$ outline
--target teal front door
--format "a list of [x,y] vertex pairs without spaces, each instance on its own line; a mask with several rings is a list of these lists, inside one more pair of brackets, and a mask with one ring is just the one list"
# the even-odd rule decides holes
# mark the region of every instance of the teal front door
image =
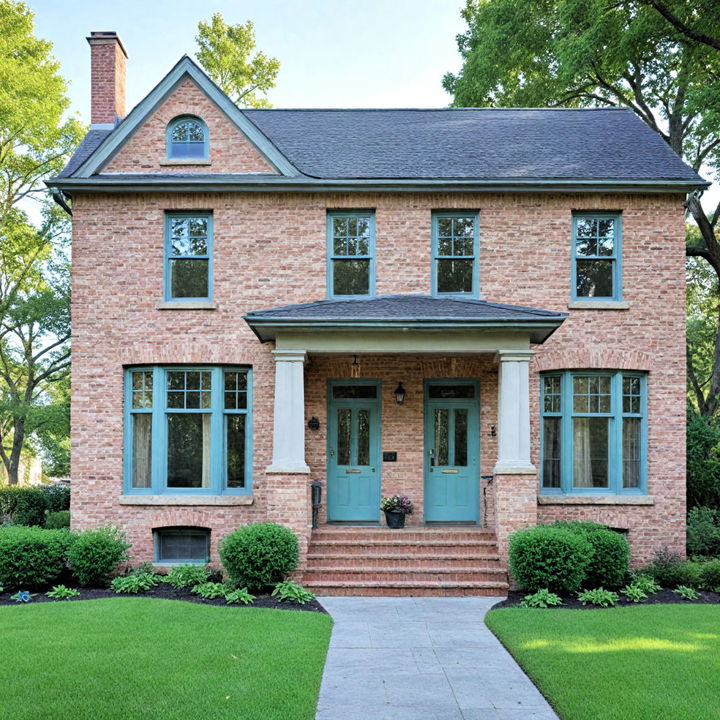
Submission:
[[375,523],[379,521],[380,484],[380,387],[378,381],[330,381],[328,389],[327,509],[329,522]]
[[475,381],[425,381],[425,492],[424,515],[425,522],[454,522],[477,523],[479,519],[479,417],[478,387]]

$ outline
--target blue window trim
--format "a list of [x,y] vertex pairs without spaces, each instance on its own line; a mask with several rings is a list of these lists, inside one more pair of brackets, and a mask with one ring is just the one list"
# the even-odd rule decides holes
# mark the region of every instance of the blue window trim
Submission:
[[[164,251],[163,274],[163,296],[165,301],[172,302],[183,302],[213,299],[213,263],[214,229],[213,213],[209,211],[166,211],[164,221]],[[208,295],[204,297],[172,297],[171,292],[172,287],[171,280],[171,259],[208,259]],[[208,220],[207,255],[198,255],[172,256],[171,251],[171,240],[170,221],[177,218],[204,218]]]
[[[194,115],[185,114],[174,118],[169,122],[166,128],[166,155],[168,159],[179,160],[191,164],[196,160],[205,160],[209,159],[209,131],[207,125],[202,118]],[[172,155],[172,132],[177,125],[188,120],[194,121],[198,123],[202,126],[204,139],[202,156],[194,157],[180,157]]]
[[[326,227],[326,259],[327,299],[353,299],[369,297],[374,297],[376,293],[375,225],[375,210],[333,210],[327,212]],[[333,219],[338,217],[355,218],[367,218],[370,224],[369,251],[367,256],[346,256],[334,254],[333,237]],[[333,261],[337,259],[345,259],[349,257],[356,259],[369,259],[369,291],[367,295],[334,295],[333,290],[334,285],[333,268]]]
[[[618,212],[592,212],[574,211],[572,215],[571,254],[571,301],[605,302],[610,301],[619,301],[623,300],[622,275],[622,215]],[[582,256],[578,258],[576,251],[577,243],[577,224],[579,219],[607,220],[611,219],[615,221],[615,236],[612,256]],[[578,259],[583,260],[588,260],[598,259],[612,262],[613,296],[586,296],[577,294],[577,279],[576,264]]]
[[[203,565],[208,563],[210,559],[210,548],[211,530],[205,527],[183,526],[166,526],[164,527],[158,527],[153,529],[153,552],[154,564],[166,566],[185,564],[194,564]],[[186,534],[197,534],[204,533],[207,537],[207,542],[208,552],[204,558],[194,558],[170,560],[165,560],[160,557],[161,536],[163,533]]]
[[[449,297],[469,297],[478,299],[480,295],[479,256],[479,211],[433,211],[431,223],[431,276],[432,294],[436,296]],[[444,293],[438,292],[437,285],[437,268],[438,260],[451,257],[439,255],[438,231],[439,220],[446,218],[459,218],[461,217],[472,217],[474,225],[473,268],[472,278],[473,288],[472,292]]]
[[[543,495],[647,495],[647,428],[648,424],[647,401],[647,374],[642,372],[610,370],[563,370],[543,372],[540,376],[540,435],[539,490]],[[573,486],[573,417],[606,417],[610,418],[609,461],[608,467],[609,483],[608,488],[578,488]],[[574,376],[611,376],[611,413],[581,413],[573,411],[573,380]],[[622,446],[624,417],[639,417],[641,422],[640,488],[623,488],[623,469]],[[560,468],[561,488],[543,487],[544,427],[544,417],[561,417],[560,450]],[[640,379],[640,413],[623,413],[623,377],[635,377]],[[559,377],[561,385],[560,390],[561,406],[559,412],[545,412],[545,397],[543,377]]]
[[[169,365],[165,366],[135,366],[126,368],[124,375],[124,494],[139,495],[252,495],[252,451],[253,423],[252,368],[240,366]],[[204,412],[211,412],[210,488],[167,488],[167,406],[166,375],[167,371],[203,371],[211,373],[211,407]],[[151,448],[151,486],[147,488],[132,488],[132,481],[132,414],[139,413],[152,413]],[[228,414],[245,414],[245,488],[228,488],[226,484],[226,444],[225,419]],[[247,373],[247,408],[243,410],[224,410],[224,371],[242,371]],[[132,409],[132,372],[153,372],[152,409]],[[170,412],[199,412],[172,408]]]

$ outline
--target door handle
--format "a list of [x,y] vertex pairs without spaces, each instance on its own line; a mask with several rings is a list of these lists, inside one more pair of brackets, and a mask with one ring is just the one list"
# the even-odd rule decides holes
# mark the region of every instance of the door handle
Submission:
[[329,450],[329,455],[330,457],[334,457],[335,453],[336,452],[332,449]]

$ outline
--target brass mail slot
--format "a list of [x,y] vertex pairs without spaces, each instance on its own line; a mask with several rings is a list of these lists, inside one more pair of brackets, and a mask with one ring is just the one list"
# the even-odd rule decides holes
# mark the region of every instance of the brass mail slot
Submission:
[[459,470],[455,469],[443,469],[441,472],[444,474],[458,474],[459,472]]
[[349,468],[344,471],[348,474],[357,474],[361,473],[361,470],[359,469],[353,469]]

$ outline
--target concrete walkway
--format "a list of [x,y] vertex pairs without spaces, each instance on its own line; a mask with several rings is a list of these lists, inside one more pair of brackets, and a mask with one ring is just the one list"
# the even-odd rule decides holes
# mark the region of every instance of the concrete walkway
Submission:
[[456,598],[432,597],[403,598],[321,597],[320,601],[334,618],[334,626],[319,697],[317,720],[557,720],[557,716],[539,692],[483,622],[484,614],[499,598],[460,597]]

